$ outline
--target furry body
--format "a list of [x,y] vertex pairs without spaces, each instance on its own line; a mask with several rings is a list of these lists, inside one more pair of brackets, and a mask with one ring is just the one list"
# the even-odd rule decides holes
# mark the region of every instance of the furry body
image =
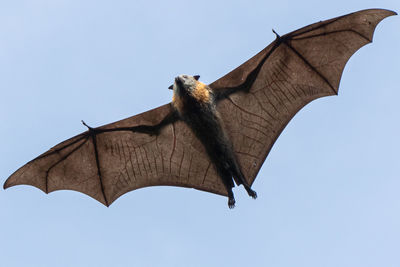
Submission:
[[211,89],[206,85],[198,81],[195,77],[187,75],[181,75],[176,78],[173,87],[174,92],[172,103],[179,116],[192,130],[196,136],[203,144],[209,157],[213,163],[227,190],[229,199],[228,204],[230,208],[234,207],[235,201],[232,190],[234,186],[233,177],[238,185],[243,184],[249,195],[256,199],[256,194],[247,183],[242,173],[239,165],[234,154],[232,144],[228,136],[225,131],[223,123],[216,108],[216,103],[214,95]]

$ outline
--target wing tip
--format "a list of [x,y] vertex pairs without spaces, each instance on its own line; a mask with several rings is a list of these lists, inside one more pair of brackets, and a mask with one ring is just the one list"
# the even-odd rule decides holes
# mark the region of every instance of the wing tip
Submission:
[[11,186],[9,185],[8,184],[8,178],[5,183],[4,181],[3,188],[5,190]]
[[398,13],[392,10],[386,9],[367,9],[366,12],[373,12],[380,17],[379,18],[377,21],[377,23],[378,23],[384,19],[388,17],[398,15]]
[[4,191],[5,190],[9,188],[15,186],[20,184],[14,182],[13,184],[12,180],[13,176],[11,176],[4,182],[3,187]]
[[392,10],[386,9],[378,9],[376,10],[381,10],[383,12],[387,13],[387,16],[391,16],[398,15],[398,13]]
[[349,14],[349,15],[362,12],[378,12],[384,15],[385,15],[385,17],[396,15],[398,15],[397,12],[394,11],[389,9],[379,8],[369,8],[371,9],[366,9],[357,11]]
[[36,185],[30,184],[25,182],[21,183],[17,183],[15,182],[13,183],[10,178],[13,178],[11,177],[6,180],[6,181],[3,185],[3,189],[5,190],[11,187],[22,185],[31,186],[38,189],[46,194],[48,194],[48,192],[47,192],[42,188]]
[[364,11],[373,12],[374,18],[375,16],[374,23],[373,21],[374,26],[372,30],[369,43],[371,43],[373,42],[375,30],[378,24],[379,24],[385,19],[388,17],[398,15],[397,12],[391,10],[385,9],[369,9]]
[[386,18],[392,16],[397,16],[398,14],[398,13],[392,10],[384,9],[380,10],[382,11],[382,19],[379,21],[381,21]]

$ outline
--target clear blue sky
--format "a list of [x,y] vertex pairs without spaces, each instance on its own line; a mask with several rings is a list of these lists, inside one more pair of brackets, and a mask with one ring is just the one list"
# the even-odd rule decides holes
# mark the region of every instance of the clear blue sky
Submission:
[[[377,27],[373,44],[364,47],[351,58],[345,69],[338,96],[320,99],[307,106],[293,119],[275,144],[254,185],[259,197],[254,201],[248,197],[242,187],[236,188],[237,207],[233,210],[227,209],[226,198],[195,190],[167,187],[144,188],[124,195],[108,208],[88,196],[72,191],[61,191],[47,195],[34,187],[20,186],[0,192],[0,265],[5,267],[36,266],[86,267],[153,266],[173,267],[202,266],[268,266],[345,267],[400,266],[400,120],[399,89],[400,63],[400,17],[389,17]],[[25,163],[64,139],[86,130],[79,120],[97,126],[133,115],[171,101],[171,91],[166,89],[180,73],[199,74],[204,82],[212,82],[252,56],[273,40],[272,28],[282,34],[314,22],[366,8],[379,7],[400,11],[399,0],[293,1],[143,1],[66,0],[4,1],[0,1],[0,112],[1,120],[0,143],[0,182]]]

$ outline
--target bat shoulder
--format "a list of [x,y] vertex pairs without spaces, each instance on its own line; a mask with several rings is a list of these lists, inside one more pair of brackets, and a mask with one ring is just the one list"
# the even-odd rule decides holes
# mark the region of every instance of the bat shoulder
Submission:
[[212,97],[210,88],[205,84],[201,82],[197,82],[196,85],[195,89],[192,91],[192,95],[198,102],[203,103],[209,103],[212,101]]
[[187,112],[191,113],[196,112],[201,110],[198,110],[209,106],[214,103],[214,98],[211,89],[205,84],[200,82],[196,82],[195,86],[188,92],[180,93],[174,93],[172,100],[172,104],[175,109],[182,115],[187,113]]

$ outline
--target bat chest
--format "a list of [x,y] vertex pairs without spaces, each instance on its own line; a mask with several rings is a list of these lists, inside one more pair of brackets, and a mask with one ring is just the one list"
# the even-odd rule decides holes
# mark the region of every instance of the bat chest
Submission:
[[214,162],[226,158],[230,151],[231,143],[225,131],[223,123],[214,105],[210,103],[204,103],[187,99],[180,114],[182,119],[191,129],[195,136],[199,139],[206,149],[209,156]]
[[221,163],[219,165],[224,165],[225,163],[219,161],[231,156],[231,143],[225,132],[223,123],[216,109],[216,106],[212,97],[208,90],[202,90],[205,88],[199,87],[190,93],[183,92],[179,94],[174,94],[173,103],[174,106],[182,120],[189,126],[194,134],[201,142],[204,146],[208,155],[214,163],[218,162]]
[[183,93],[185,94],[174,95],[172,103],[179,114],[183,119],[187,117],[207,117],[212,116],[215,112],[215,106],[212,101],[210,97],[205,97],[204,94],[191,94]]

